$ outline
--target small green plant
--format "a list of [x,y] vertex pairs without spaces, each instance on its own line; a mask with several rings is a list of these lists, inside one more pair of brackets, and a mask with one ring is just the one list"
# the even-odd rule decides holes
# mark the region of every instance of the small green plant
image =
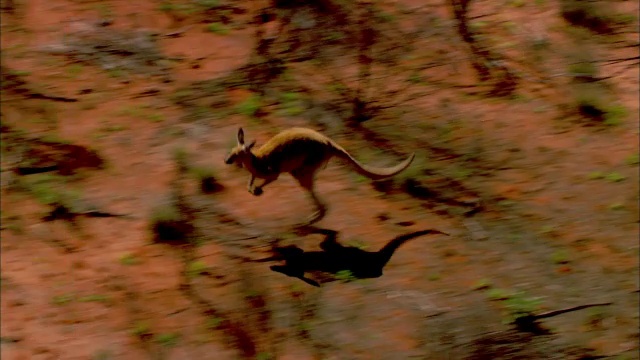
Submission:
[[441,274],[436,272],[432,273],[430,273],[427,278],[430,281],[437,281],[441,279]]
[[414,72],[408,77],[408,81],[414,84],[418,84],[422,82],[423,80],[419,72]]
[[216,22],[212,22],[214,23],[209,23],[207,26],[207,30],[210,32],[221,35],[225,35],[229,33],[229,29],[224,24]]
[[106,295],[96,294],[92,295],[89,295],[78,298],[79,303],[80,302],[99,302],[106,303],[111,301],[110,297]]
[[510,6],[515,7],[522,7],[526,5],[526,1],[524,0],[509,0],[508,3]]
[[163,115],[159,113],[151,113],[146,115],[146,119],[147,119],[153,122],[163,122],[165,119]]
[[336,279],[346,283],[347,282],[351,282],[357,280],[357,279],[350,270],[339,270],[335,275]]
[[285,115],[290,116],[296,116],[304,112],[304,108],[302,104],[302,100],[300,95],[295,92],[286,92],[281,95],[280,100],[281,108]]
[[605,173],[604,173],[600,171],[596,171],[589,173],[587,176],[588,179],[591,180],[603,179],[605,177]]
[[154,336],[153,341],[163,346],[167,347],[171,347],[176,345],[180,336],[180,334],[173,332],[175,333],[166,333],[158,334]]
[[361,250],[365,250],[368,248],[368,244],[365,242],[359,239],[353,239],[346,244],[349,245],[349,246],[357,248]]
[[208,270],[208,268],[207,264],[202,261],[191,261],[187,266],[186,272],[188,277],[195,277],[204,273]]
[[499,300],[506,300],[510,298],[511,298],[513,293],[507,290],[498,288],[492,288],[487,291],[487,295],[491,301],[492,300],[496,301]]
[[10,74],[18,76],[27,76],[31,74],[31,72],[30,71],[20,70],[13,70],[9,72],[11,73]]
[[261,107],[261,101],[260,96],[256,94],[253,94],[236,106],[236,111],[246,116],[251,118],[255,117],[258,113]]
[[69,303],[74,300],[74,299],[73,295],[69,294],[65,294],[63,295],[58,295],[53,297],[51,302],[55,305],[62,306],[60,305],[65,305]]
[[623,106],[618,104],[614,104],[612,105],[608,105],[604,107],[604,119],[603,123],[608,126],[616,126],[622,124],[625,118],[627,117],[628,113],[627,109]]
[[113,69],[111,69],[107,70],[107,75],[112,78],[121,78],[125,76],[126,74],[126,72],[124,70],[115,68]]
[[545,225],[540,228],[540,233],[544,235],[553,235],[556,231],[556,227],[552,225]]
[[174,162],[178,167],[181,172],[184,171],[188,170],[188,160],[189,156],[187,151],[184,147],[178,146],[173,149],[172,153],[172,157]]
[[475,290],[486,290],[491,288],[492,286],[492,282],[488,279],[484,278],[477,281],[472,285],[472,289]]
[[597,75],[598,69],[594,62],[590,61],[582,60],[584,61],[579,61],[575,63],[570,64],[568,68],[569,72],[570,73],[575,76],[589,77],[592,78]]
[[570,262],[568,253],[564,250],[558,250],[554,252],[553,252],[550,258],[551,261],[556,264],[565,264]]
[[133,254],[129,253],[127,253],[120,256],[119,261],[122,265],[126,265],[128,266],[141,264],[143,262]]
[[538,310],[542,302],[540,298],[527,296],[525,292],[520,291],[514,293],[507,299],[505,299],[503,303],[506,309],[507,313],[504,319],[503,323],[515,323],[522,318],[534,316],[536,311]]
[[55,144],[70,144],[70,141],[62,138],[55,134],[47,134],[39,138],[41,141],[46,143]]
[[265,352],[260,352],[262,353],[258,353],[256,357],[256,360],[270,360],[274,359],[273,355],[271,353]]
[[69,77],[73,79],[77,78],[82,72],[84,69],[82,65],[80,64],[72,64],[67,68],[66,72],[68,76]]
[[640,164],[639,154],[637,153],[633,153],[635,154],[630,155],[626,158],[625,159],[625,163],[632,166]]
[[135,326],[131,329],[131,333],[136,336],[141,337],[147,337],[152,335],[151,329],[149,324],[146,322],[142,321],[138,321],[133,325]]
[[620,182],[626,179],[626,177],[616,172],[612,172],[605,175],[604,179],[611,182]]
[[620,202],[617,202],[610,205],[608,206],[609,210],[616,211],[624,210],[625,209],[625,205],[624,204]]
[[206,328],[212,330],[217,329],[222,325],[223,321],[223,319],[219,317],[212,316],[212,317],[207,318],[206,323]]

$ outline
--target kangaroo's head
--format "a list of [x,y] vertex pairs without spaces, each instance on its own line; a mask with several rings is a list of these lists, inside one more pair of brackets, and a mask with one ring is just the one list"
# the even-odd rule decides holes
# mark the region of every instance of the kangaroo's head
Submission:
[[256,141],[254,140],[248,144],[245,144],[244,139],[244,132],[242,128],[239,128],[237,135],[237,144],[229,153],[225,159],[225,163],[229,165],[234,163],[241,168],[245,162],[250,160],[252,155],[251,150],[255,146]]

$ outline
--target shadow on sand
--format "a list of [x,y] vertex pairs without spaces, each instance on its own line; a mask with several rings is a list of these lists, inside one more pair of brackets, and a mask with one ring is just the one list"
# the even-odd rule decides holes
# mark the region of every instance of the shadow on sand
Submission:
[[270,266],[271,270],[282,273],[289,276],[298,278],[313,286],[320,286],[319,282],[305,277],[305,272],[317,271],[335,274],[341,271],[349,271],[351,276],[355,278],[374,278],[382,276],[384,267],[388,262],[394,253],[404,242],[423,235],[436,234],[449,235],[438,230],[430,229],[412,232],[398,236],[388,242],[383,248],[376,252],[366,251],[356,247],[340,245],[337,241],[338,232],[333,230],[320,228],[312,226],[307,226],[299,229],[301,235],[316,233],[324,235],[325,239],[320,245],[321,251],[305,251],[294,245],[274,248],[276,255],[265,259],[257,260],[261,262],[284,260],[286,264]]

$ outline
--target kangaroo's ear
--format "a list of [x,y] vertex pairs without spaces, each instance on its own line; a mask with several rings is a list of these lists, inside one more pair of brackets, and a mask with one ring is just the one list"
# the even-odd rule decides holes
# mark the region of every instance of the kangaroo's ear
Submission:
[[256,140],[251,141],[247,146],[246,144],[245,148],[246,150],[250,150],[255,146],[256,142]]
[[237,140],[239,145],[243,145],[244,143],[244,132],[242,128],[240,127],[237,134]]

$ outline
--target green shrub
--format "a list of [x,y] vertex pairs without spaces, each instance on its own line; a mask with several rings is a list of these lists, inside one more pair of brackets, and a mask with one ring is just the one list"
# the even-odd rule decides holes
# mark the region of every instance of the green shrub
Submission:
[[256,94],[253,94],[236,106],[236,111],[239,113],[244,115],[248,117],[255,117],[258,113],[261,107],[261,100],[260,96]]
[[229,29],[224,24],[216,22],[214,22],[207,25],[207,29],[208,31],[216,34],[225,35],[229,33]]

